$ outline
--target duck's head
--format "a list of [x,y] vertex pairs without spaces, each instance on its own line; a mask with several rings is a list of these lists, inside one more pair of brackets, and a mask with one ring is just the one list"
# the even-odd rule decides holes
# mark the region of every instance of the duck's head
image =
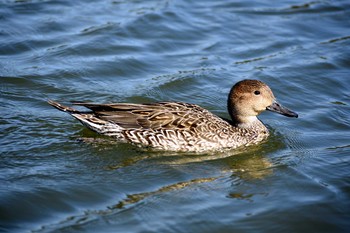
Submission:
[[230,114],[233,121],[238,124],[243,123],[249,123],[256,120],[256,116],[262,112],[266,110],[272,111],[290,117],[298,117],[298,114],[284,107],[277,102],[270,88],[264,83],[260,81],[256,80],[242,80],[234,85],[231,90],[228,99],[228,109]]

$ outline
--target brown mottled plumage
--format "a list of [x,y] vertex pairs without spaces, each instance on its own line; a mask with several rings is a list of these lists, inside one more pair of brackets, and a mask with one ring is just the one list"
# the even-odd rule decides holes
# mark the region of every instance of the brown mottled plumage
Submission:
[[118,103],[106,104],[82,103],[72,103],[75,105],[83,106],[91,110],[90,112],[81,112],[75,109],[64,106],[56,102],[49,100],[48,103],[58,109],[69,113],[89,128],[101,134],[113,137],[122,142],[129,142],[140,145],[162,150],[179,151],[195,151],[195,152],[233,148],[255,144],[267,138],[269,134],[267,129],[264,125],[256,116],[264,110],[274,111],[290,117],[297,117],[297,114],[285,108],[278,104],[271,90],[267,85],[260,81],[254,80],[243,80],[234,85],[231,90],[228,99],[228,111],[233,121],[223,119],[213,114],[197,105],[179,102],[163,102],[144,104]]

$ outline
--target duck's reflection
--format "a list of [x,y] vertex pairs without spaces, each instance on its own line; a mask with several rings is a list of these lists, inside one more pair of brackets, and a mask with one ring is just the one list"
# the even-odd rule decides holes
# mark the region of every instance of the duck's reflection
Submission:
[[[150,196],[182,189],[198,185],[204,183],[211,183],[216,181],[221,178],[230,177],[233,182],[254,179],[262,179],[272,174],[272,164],[265,158],[261,155],[255,155],[248,157],[239,156],[239,158],[232,157],[232,153],[221,153],[219,160],[223,160],[227,164],[226,169],[221,169],[221,175],[209,177],[198,178],[179,182],[164,186],[155,191],[138,193],[132,194],[128,194],[126,198],[120,201],[115,205],[109,208],[116,209],[123,208],[128,205],[136,203]],[[218,153],[215,155],[187,156],[175,159],[172,157],[172,162],[168,161],[168,164],[173,165],[189,165],[189,163],[197,163],[201,161],[210,161],[215,159],[218,160]],[[233,198],[249,198],[249,194],[228,193],[228,197]],[[165,163],[164,159],[161,163]]]

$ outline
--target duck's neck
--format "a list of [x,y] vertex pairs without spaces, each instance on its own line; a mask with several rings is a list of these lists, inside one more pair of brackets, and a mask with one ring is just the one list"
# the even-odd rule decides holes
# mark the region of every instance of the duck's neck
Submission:
[[251,130],[256,131],[267,131],[267,129],[265,125],[255,116],[243,117],[238,116],[234,116],[233,118],[232,116],[232,121],[235,127]]

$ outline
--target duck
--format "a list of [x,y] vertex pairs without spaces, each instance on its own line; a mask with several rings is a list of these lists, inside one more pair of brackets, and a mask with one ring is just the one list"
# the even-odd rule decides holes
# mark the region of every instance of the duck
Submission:
[[110,136],[119,142],[130,143],[138,146],[151,148],[156,150],[169,151],[196,152],[203,152],[217,150],[233,149],[258,144],[269,137],[269,129],[256,117],[261,113],[266,110],[278,113],[285,116],[298,118],[298,114],[283,106],[278,102],[269,86],[263,82],[258,80],[245,79],[233,85],[228,95],[227,104],[227,109],[231,119],[222,118],[195,104],[179,102],[129,103],[110,103],[106,104],[79,102],[72,102],[73,105],[86,107],[90,111],[80,111],[74,108],[66,106],[52,100],[47,100],[49,104],[61,111],[68,113],[88,128],[102,135]]

